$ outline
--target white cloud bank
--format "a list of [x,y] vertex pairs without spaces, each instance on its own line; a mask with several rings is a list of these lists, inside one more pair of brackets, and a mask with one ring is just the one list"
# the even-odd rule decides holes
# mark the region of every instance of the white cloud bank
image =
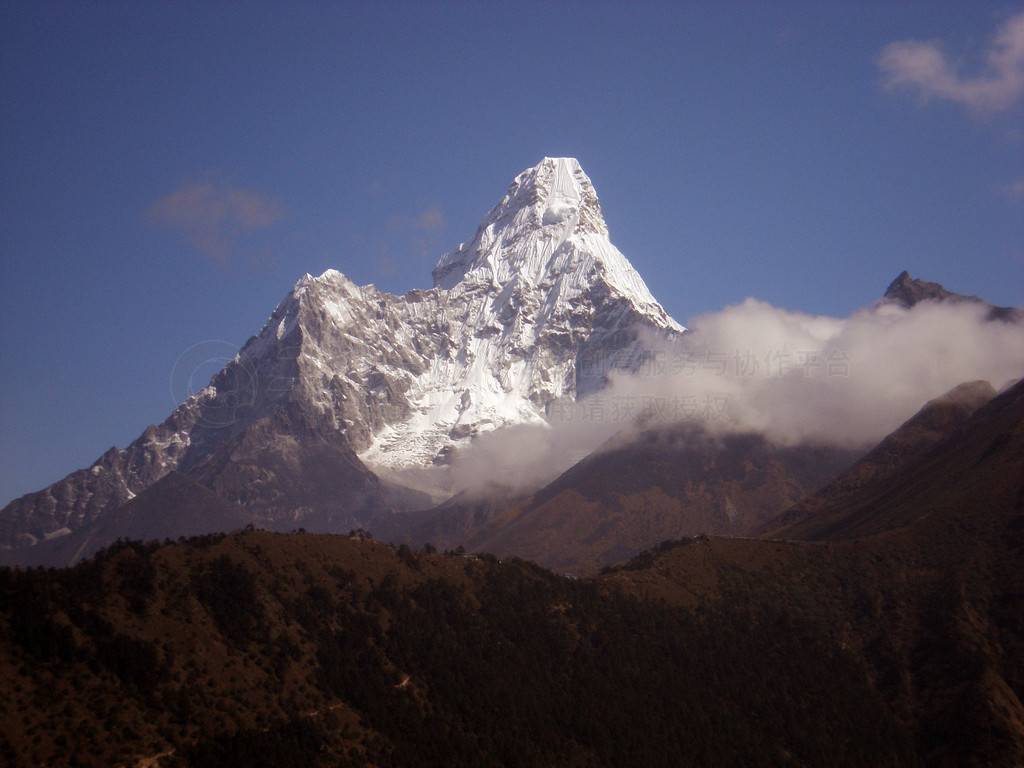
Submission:
[[883,84],[890,89],[904,89],[916,93],[922,100],[943,99],[965,106],[978,114],[991,114],[1008,109],[1024,97],[1024,12],[1010,18],[998,28],[993,40],[983,53],[983,64],[972,74],[966,73],[962,62],[951,57],[940,42],[911,40],[895,42],[887,46],[878,57],[877,64],[883,75]]
[[694,334],[677,350],[665,350],[666,358],[685,360],[687,365],[649,376],[621,377],[614,382],[610,394],[689,399],[700,407],[692,418],[706,420],[711,428],[760,431],[777,442],[789,444],[807,441],[855,446],[875,443],[916,412],[927,401],[966,381],[985,378],[998,388],[1024,375],[1024,331],[1020,326],[986,319],[987,306],[973,303],[954,304],[928,301],[909,309],[890,304],[857,313],[846,319],[804,315],[749,298],[746,302],[693,320]]
[[987,320],[985,304],[922,302],[909,310],[892,304],[856,313],[847,319],[801,314],[749,298],[744,303],[691,320],[692,331],[677,345],[662,345],[657,354],[634,375],[617,374],[606,389],[584,401],[551,409],[549,426],[519,426],[481,435],[468,450],[457,455],[452,469],[456,487],[467,487],[486,479],[514,486],[538,485],[548,481],[614,434],[630,428],[638,419],[651,425],[692,422],[714,431],[757,431],[779,444],[816,443],[868,448],[918,411],[928,401],[967,381],[985,379],[998,388],[1024,375],[1024,331],[1019,325]]

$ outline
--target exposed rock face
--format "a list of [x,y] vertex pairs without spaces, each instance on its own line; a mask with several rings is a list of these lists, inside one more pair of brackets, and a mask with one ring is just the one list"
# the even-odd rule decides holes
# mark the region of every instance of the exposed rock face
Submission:
[[988,308],[988,319],[1017,323],[1024,322],[1024,312],[1016,308],[994,306],[976,296],[967,296],[948,291],[941,284],[911,278],[907,271],[903,271],[889,286],[885,292],[883,302],[893,303],[909,308],[923,301],[938,301],[954,303],[966,302],[983,305]]

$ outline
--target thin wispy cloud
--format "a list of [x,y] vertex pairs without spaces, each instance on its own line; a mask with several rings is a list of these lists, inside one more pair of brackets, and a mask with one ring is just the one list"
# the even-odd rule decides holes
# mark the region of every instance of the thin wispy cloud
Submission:
[[382,245],[377,267],[378,274],[391,274],[394,270],[394,256],[401,254],[412,256],[418,259],[436,259],[439,255],[439,236],[444,232],[447,222],[442,210],[438,205],[430,205],[414,215],[392,215],[387,221],[385,239]]
[[998,188],[999,193],[1011,201],[1019,203],[1024,203],[1024,178],[1019,178]]
[[972,68],[959,59],[950,56],[942,42],[909,40],[895,42],[887,46],[878,57],[877,64],[882,73],[883,85],[889,90],[904,90],[915,93],[924,103],[937,98],[964,106],[976,114],[989,115],[1007,110],[1024,99],[1024,12],[1010,18],[998,28],[992,41],[980,55],[980,64]]
[[211,181],[189,182],[154,202],[147,214],[147,220],[152,225],[178,231],[194,249],[220,267],[227,267],[242,249],[241,242],[246,236],[272,227],[284,218],[284,210],[280,204],[252,190]]
[[445,225],[445,219],[440,207],[436,205],[432,205],[416,216],[413,223],[415,228],[427,232],[438,232],[444,229]]
[[424,208],[417,213],[409,214],[391,213],[384,222],[383,231],[373,235],[355,231],[348,236],[350,246],[357,251],[365,254],[373,266],[373,273],[377,278],[393,276],[403,264],[408,268],[409,259],[435,261],[441,254],[442,246],[440,237],[447,228],[447,220],[440,206],[434,204]]
[[436,205],[432,205],[413,215],[393,215],[388,219],[387,228],[389,233],[424,236],[432,236],[438,234],[444,230],[446,223],[444,215],[440,207]]

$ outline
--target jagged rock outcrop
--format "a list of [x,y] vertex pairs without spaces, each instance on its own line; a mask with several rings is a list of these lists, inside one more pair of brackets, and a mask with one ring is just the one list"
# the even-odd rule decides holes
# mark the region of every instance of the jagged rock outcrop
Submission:
[[896,304],[905,308],[910,308],[923,301],[937,301],[953,303],[968,303],[981,305],[987,308],[987,319],[1016,323],[1024,322],[1024,312],[1017,308],[995,306],[976,296],[967,296],[946,290],[941,284],[911,278],[908,271],[904,270],[889,286],[885,292],[882,302]]

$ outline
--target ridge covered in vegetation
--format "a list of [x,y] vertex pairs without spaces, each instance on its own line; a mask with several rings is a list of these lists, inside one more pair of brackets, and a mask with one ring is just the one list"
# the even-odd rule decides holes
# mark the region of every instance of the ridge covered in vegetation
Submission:
[[[819,579],[825,551],[776,587],[765,578],[800,559],[775,555],[793,545],[717,540],[670,546],[593,581],[564,578],[520,560],[412,550],[346,537],[248,531],[163,545],[122,543],[70,570],[0,571],[0,718],[0,757],[6,765],[161,765],[165,766],[394,765],[750,765],[893,766],[940,765],[956,745],[996,766],[1008,750],[1000,734],[974,728],[993,721],[968,689],[951,713],[945,738],[902,692],[900,680],[916,674],[897,653],[868,647],[878,638],[857,626],[878,611],[921,610],[911,597],[906,606],[862,605],[872,566],[856,576],[866,584],[817,607],[812,600],[834,582],[800,592],[800,579]],[[933,664],[965,663],[957,648],[918,649]],[[701,571],[707,578],[672,581],[673,572]],[[976,682],[977,663],[960,674]],[[923,637],[921,629],[908,623],[905,631]]]

